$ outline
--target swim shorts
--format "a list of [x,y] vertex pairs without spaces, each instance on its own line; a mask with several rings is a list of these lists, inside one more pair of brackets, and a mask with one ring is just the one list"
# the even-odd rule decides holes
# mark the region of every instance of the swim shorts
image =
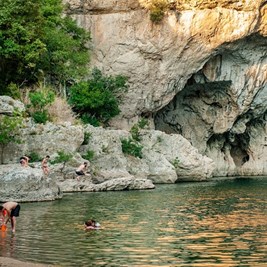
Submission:
[[77,175],[86,175],[81,171],[75,171]]
[[15,217],[19,217],[20,207],[19,203],[15,208],[15,209],[12,210],[10,216],[13,217],[14,216]]

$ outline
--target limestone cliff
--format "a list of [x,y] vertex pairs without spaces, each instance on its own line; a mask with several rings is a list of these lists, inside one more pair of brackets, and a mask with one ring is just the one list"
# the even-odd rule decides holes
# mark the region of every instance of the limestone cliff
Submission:
[[151,22],[148,10],[142,7],[145,0],[65,0],[70,14],[77,19],[78,23],[92,33],[92,64],[109,74],[123,74],[129,77],[130,89],[123,100],[121,117],[113,121],[113,126],[120,128],[128,128],[141,116],[149,118],[156,128],[167,133],[180,133],[195,147],[202,153],[213,159],[217,165],[214,175],[267,175],[267,140],[266,111],[267,89],[266,85],[267,67],[267,22],[267,1],[259,0],[186,0],[168,0],[173,6],[166,13],[162,21],[156,24]]

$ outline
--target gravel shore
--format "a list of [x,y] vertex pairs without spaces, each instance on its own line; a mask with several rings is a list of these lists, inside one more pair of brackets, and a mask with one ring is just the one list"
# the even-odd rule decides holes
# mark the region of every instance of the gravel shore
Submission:
[[40,264],[26,262],[20,261],[10,258],[4,257],[0,257],[0,267],[53,267],[51,266],[55,267],[54,265],[50,265]]

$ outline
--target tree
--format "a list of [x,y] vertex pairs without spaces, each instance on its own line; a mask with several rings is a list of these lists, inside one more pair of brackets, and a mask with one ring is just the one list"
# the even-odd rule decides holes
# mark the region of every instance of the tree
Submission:
[[54,102],[55,98],[55,94],[51,89],[47,88],[41,88],[42,90],[37,91],[29,93],[30,104],[28,106],[28,111],[31,115],[36,123],[44,123],[44,124],[50,119],[48,113],[48,107]]
[[5,115],[0,116],[0,145],[1,151],[0,155],[1,160],[1,164],[3,164],[3,159],[4,151],[8,144],[13,143],[19,143],[20,141],[18,134],[20,129],[22,125],[22,115],[15,111],[12,117]]
[[105,123],[114,116],[118,115],[120,111],[119,106],[120,94],[127,89],[127,81],[126,77],[118,75],[116,76],[106,76],[102,75],[101,71],[97,69],[93,69],[90,79],[78,83],[72,87],[70,89],[69,103],[72,105],[74,110],[84,118],[87,116],[96,118],[99,121]]
[[9,84],[13,83],[21,87],[31,85],[42,79],[49,83],[57,85],[64,85],[70,80],[81,78],[85,75],[87,69],[86,66],[89,60],[89,56],[88,49],[86,45],[90,38],[89,34],[79,27],[76,24],[69,16],[62,16],[63,8],[61,0],[0,0],[1,9],[0,10],[0,94],[7,94],[12,95]]
[[46,45],[42,42],[41,38],[43,34],[41,26],[43,22],[39,10],[40,0],[33,1],[23,0],[0,0],[1,9],[0,10],[0,87],[0,93],[2,94],[6,93],[7,86],[12,82],[21,85],[26,82],[31,83],[37,70],[36,65],[43,53],[46,52]]

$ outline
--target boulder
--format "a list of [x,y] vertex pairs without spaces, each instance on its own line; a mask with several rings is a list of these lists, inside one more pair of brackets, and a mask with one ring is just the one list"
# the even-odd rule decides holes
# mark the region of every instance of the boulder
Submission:
[[58,184],[63,192],[70,192],[85,191],[89,192],[110,191],[135,190],[154,189],[155,187],[151,180],[147,179],[140,179],[132,177],[121,178],[111,179],[107,181],[98,184],[94,184],[91,179],[87,177],[83,177],[79,182],[75,179],[68,179],[64,181],[58,182]]
[[56,125],[50,122],[43,124],[38,124],[34,123],[30,118],[25,123],[23,129],[21,130],[20,143],[17,144],[11,143],[8,148],[4,152],[5,156],[4,159],[4,163],[13,163],[18,162],[18,160],[22,155],[34,153],[42,158],[48,155],[58,154],[57,152],[61,151],[67,154],[74,154],[78,149],[82,143],[84,139],[84,133],[82,125],[71,125],[69,122],[64,125]]
[[22,166],[11,164],[13,165],[1,165],[0,170],[0,201],[4,202],[7,201],[28,202],[35,201],[49,201],[62,198],[62,192],[56,182],[50,178],[44,176],[42,170],[29,167],[20,167]]
[[0,96],[0,114],[7,115],[12,115],[15,110],[21,112],[25,111],[25,107],[23,103],[8,96]]

